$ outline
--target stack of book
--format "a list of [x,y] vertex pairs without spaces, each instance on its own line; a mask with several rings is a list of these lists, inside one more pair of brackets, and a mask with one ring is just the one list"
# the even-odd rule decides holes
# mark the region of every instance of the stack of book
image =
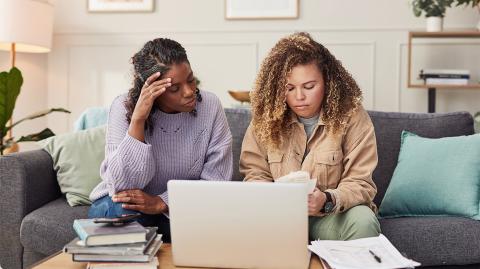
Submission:
[[162,235],[157,235],[157,227],[144,227],[135,221],[119,226],[113,226],[108,224],[94,223],[92,219],[76,219],[73,226],[78,236],[64,247],[64,252],[72,255],[72,260],[79,262],[88,262],[88,269],[103,268],[101,269],[116,268],[156,269],[158,265],[158,260],[156,254],[162,243]]
[[448,69],[425,69],[420,71],[419,77],[424,80],[425,84],[432,85],[466,85],[469,83],[470,75],[470,70]]

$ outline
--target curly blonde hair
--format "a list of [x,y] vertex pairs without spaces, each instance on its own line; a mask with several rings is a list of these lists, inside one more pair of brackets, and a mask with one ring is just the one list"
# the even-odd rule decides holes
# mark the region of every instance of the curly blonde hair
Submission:
[[323,75],[325,86],[325,94],[321,108],[323,112],[322,119],[325,123],[326,131],[336,133],[344,128],[348,119],[356,110],[360,106],[362,98],[361,90],[351,75],[342,65],[324,46],[313,40],[308,33],[300,32],[285,37],[278,41],[263,61],[255,82],[254,89],[250,95],[252,110],[252,121],[255,134],[261,143],[269,147],[279,148],[291,132],[291,126],[287,123],[293,112],[286,104],[286,91],[287,77],[295,66],[316,63]]

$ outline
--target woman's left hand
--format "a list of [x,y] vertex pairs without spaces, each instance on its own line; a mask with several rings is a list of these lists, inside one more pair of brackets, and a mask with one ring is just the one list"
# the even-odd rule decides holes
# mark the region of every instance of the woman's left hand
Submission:
[[133,210],[141,212],[145,214],[159,214],[167,211],[168,207],[162,199],[158,196],[148,194],[139,189],[135,189],[133,190],[127,190],[116,193],[112,198],[112,202],[118,202],[123,203],[122,206],[125,209]]
[[315,188],[315,189],[308,197],[308,212],[309,216],[314,216],[319,214],[321,209],[322,209],[326,201],[326,195],[321,191],[317,188]]

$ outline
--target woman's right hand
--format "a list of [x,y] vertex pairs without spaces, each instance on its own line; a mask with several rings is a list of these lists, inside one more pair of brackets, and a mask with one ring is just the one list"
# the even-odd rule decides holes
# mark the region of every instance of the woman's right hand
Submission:
[[171,86],[171,78],[167,78],[160,80],[156,80],[161,76],[160,71],[152,75],[147,79],[142,88],[131,118],[131,122],[137,122],[145,123],[149,115],[155,100],[161,95],[165,92],[166,88]]

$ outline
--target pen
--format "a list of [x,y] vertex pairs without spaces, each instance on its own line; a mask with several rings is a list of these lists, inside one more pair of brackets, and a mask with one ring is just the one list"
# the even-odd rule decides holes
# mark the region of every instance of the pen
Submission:
[[380,257],[377,255],[371,250],[369,250],[369,252],[374,258],[378,263],[381,263],[382,262]]

